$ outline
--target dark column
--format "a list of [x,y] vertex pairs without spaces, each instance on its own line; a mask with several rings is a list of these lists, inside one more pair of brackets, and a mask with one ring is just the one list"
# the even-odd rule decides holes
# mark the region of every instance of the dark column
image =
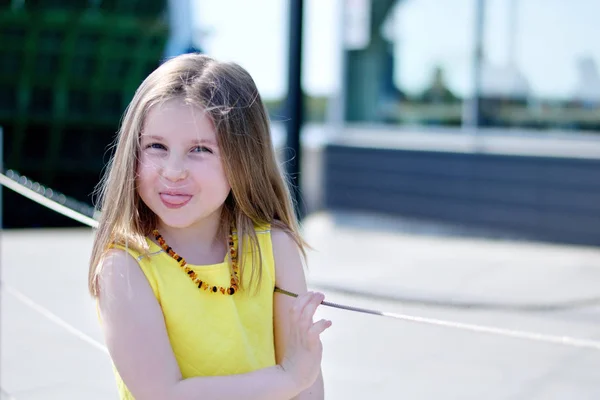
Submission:
[[302,71],[302,47],[303,25],[303,0],[290,0],[289,25],[288,82],[287,102],[286,106],[287,122],[286,162],[288,175],[292,184],[292,193],[296,208],[296,212],[299,218],[303,217],[305,212],[301,194],[300,179],[300,169],[302,157],[302,152],[300,140],[300,134],[303,118],[303,100],[301,83]]

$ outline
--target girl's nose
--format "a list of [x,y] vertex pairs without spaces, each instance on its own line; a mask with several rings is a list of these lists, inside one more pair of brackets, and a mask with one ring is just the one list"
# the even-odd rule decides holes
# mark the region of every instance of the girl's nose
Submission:
[[187,178],[187,168],[185,165],[185,163],[172,157],[170,157],[165,164],[162,169],[161,174],[165,179],[175,182]]

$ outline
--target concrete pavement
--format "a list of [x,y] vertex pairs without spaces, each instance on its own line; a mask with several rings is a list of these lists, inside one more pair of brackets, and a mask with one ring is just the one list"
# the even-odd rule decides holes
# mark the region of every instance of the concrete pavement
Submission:
[[[308,281],[312,288],[325,291],[330,301],[400,313],[519,330],[600,340],[600,249],[517,242],[504,239],[473,239],[467,231],[381,216],[337,213],[323,213],[310,216],[304,223],[306,238],[316,249],[309,253]],[[317,313],[334,321],[333,327],[324,335],[324,369],[327,399],[359,399],[375,395],[391,399],[600,399],[600,352],[412,323],[324,307]],[[1,355],[0,386],[16,399],[107,399],[116,396],[108,357],[102,349],[102,337],[86,288],[87,263],[93,235],[86,229],[2,232],[0,240],[2,275]]]
[[[505,238],[476,238],[471,230],[374,215],[322,213],[307,220],[305,225],[306,237],[319,248],[309,258],[311,287],[327,292],[331,301],[392,312],[486,326],[545,334],[600,340],[600,249],[521,242]],[[327,393],[334,399],[362,398],[372,394],[382,394],[389,398],[432,399],[600,399],[600,351],[581,349],[395,320],[324,308],[323,313],[336,323],[325,339],[327,356],[323,367],[331,385]]]
[[309,255],[310,279],[313,284],[350,293],[364,293],[370,296],[419,304],[472,308],[492,308],[518,311],[553,310],[589,305],[600,305],[600,248],[568,246],[521,241],[503,238],[473,237],[477,232],[464,229],[453,231],[450,226],[418,224],[398,218],[354,213],[323,213],[314,215],[305,222],[306,237],[319,248]]

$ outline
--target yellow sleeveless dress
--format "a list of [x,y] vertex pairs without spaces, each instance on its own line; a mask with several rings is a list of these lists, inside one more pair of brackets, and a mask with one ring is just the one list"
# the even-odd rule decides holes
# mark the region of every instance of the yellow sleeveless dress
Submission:
[[[270,226],[256,228],[262,259],[262,279],[259,291],[247,290],[237,292],[232,296],[200,290],[185,273],[176,261],[167,254],[156,244],[147,238],[150,256],[143,256],[129,248],[117,247],[129,252],[138,262],[162,308],[170,342],[183,377],[230,375],[245,373],[275,365],[273,322],[273,294],[275,283],[275,275]],[[213,285],[228,287],[230,283],[229,263],[226,258],[222,263],[201,266],[186,264],[196,272],[200,279]],[[248,287],[252,262],[250,246],[244,241],[244,284]],[[134,399],[115,369],[118,391],[121,399]]]

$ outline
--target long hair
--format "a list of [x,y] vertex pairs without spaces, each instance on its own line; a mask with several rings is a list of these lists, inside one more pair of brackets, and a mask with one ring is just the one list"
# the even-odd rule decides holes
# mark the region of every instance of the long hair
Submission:
[[126,246],[146,254],[149,248],[145,239],[156,225],[158,217],[144,204],[136,189],[136,179],[140,146],[140,137],[150,108],[165,101],[176,98],[206,110],[214,125],[225,171],[231,190],[222,210],[222,231],[227,232],[233,224],[237,230],[240,260],[240,285],[244,274],[244,243],[250,246],[253,264],[250,282],[260,284],[262,275],[262,259],[254,227],[258,225],[270,224],[287,232],[294,239],[304,257],[306,245],[301,237],[288,185],[277,161],[271,138],[269,120],[266,110],[253,80],[246,70],[234,63],[217,61],[205,55],[187,54],[168,60],[147,77],[137,90],[125,113],[116,141],[115,152],[98,187],[100,216],[90,261],[88,281],[90,294],[97,296],[99,292],[98,276],[101,270],[103,258],[113,243]]

